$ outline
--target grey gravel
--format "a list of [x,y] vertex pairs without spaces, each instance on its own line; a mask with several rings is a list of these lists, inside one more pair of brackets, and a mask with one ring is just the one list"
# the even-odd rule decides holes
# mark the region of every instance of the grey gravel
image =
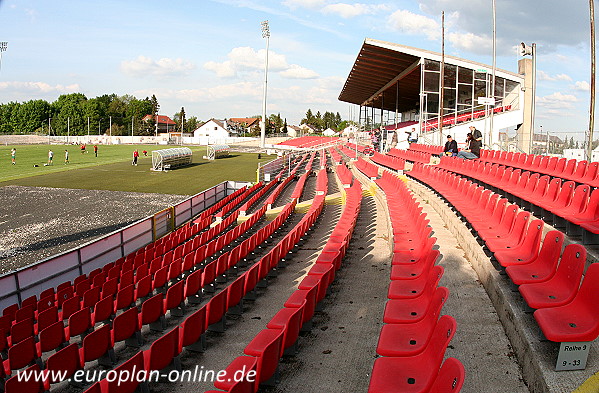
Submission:
[[88,190],[15,186],[0,187],[0,274],[23,267],[45,258],[71,249],[112,232],[188,198],[189,196],[95,190]]

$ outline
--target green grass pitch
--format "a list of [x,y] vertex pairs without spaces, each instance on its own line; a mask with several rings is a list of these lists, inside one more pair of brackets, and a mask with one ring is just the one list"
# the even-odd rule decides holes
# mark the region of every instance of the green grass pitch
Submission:
[[[271,161],[275,156],[262,155],[261,160],[256,153],[242,153],[232,152],[230,157],[209,161],[202,158],[206,153],[206,146],[190,146],[193,152],[193,165],[164,172],[151,172],[151,151],[168,148],[173,146],[147,145],[98,145],[98,158],[94,156],[93,145],[87,145],[87,153],[81,155],[79,145],[28,145],[10,146],[0,146],[0,186],[15,185],[45,187],[87,189],[191,195],[206,189],[225,180],[248,181],[255,182],[258,163]],[[131,166],[132,154],[136,148],[141,154],[137,166]],[[54,152],[53,166],[43,166],[47,161],[49,148]],[[11,150],[16,147],[16,165],[11,165]],[[64,163],[65,149],[69,150],[69,164]],[[148,151],[147,158],[142,155],[143,149]]]

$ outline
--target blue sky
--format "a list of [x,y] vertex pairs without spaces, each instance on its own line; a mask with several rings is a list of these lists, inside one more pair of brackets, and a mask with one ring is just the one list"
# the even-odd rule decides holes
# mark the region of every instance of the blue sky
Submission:
[[[364,39],[371,38],[438,51],[441,45],[440,31],[441,11],[446,12],[446,53],[491,64],[491,0],[444,0],[343,2],[339,0],[294,0],[276,1],[242,0],[191,1],[119,0],[85,1],[0,0],[0,41],[8,41],[8,49],[3,55],[0,73],[0,103],[41,98],[52,101],[62,94],[80,91],[90,98],[107,93],[131,94],[141,98],[155,94],[161,105],[161,113],[171,116],[184,105],[187,114],[201,119],[250,116],[261,113],[265,42],[260,33],[260,21],[270,20],[268,113],[281,113],[291,124],[299,122],[309,107],[313,111],[339,111],[343,118],[349,117],[349,104],[339,102],[337,98]],[[589,27],[587,2],[566,3],[555,0],[497,0],[498,38],[498,67],[516,72],[518,56],[515,48],[521,41],[538,43],[537,125],[553,133],[572,135],[580,139],[588,125],[589,95]]]

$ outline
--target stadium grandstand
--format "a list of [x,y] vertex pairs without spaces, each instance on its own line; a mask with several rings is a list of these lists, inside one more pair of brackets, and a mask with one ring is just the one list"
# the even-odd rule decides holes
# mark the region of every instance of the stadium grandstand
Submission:
[[[500,144],[500,129],[518,127],[520,148],[526,151],[532,135],[529,129],[529,109],[531,97],[525,93],[523,86],[529,86],[531,75],[519,74],[500,69],[496,69],[495,88],[491,93],[492,67],[472,61],[412,47],[366,38],[339,96],[339,100],[360,106],[360,124],[382,124],[385,130],[397,132],[401,135],[414,127],[420,129],[420,138],[428,143],[440,144],[449,133],[458,141],[464,141],[471,125],[482,131],[484,144],[490,147]],[[443,109],[440,109],[440,90],[443,90]],[[441,64],[444,60],[444,77],[441,81]],[[487,122],[493,116],[492,130]],[[520,65],[530,60],[522,59]],[[521,71],[527,69],[521,65]]]

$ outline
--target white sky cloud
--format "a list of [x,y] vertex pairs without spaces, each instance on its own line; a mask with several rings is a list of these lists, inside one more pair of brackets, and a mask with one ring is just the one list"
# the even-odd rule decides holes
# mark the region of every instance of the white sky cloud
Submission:
[[549,95],[540,97],[536,97],[536,104],[549,110],[572,109],[575,107],[573,103],[578,102],[578,98],[576,96],[569,94],[565,94],[560,92],[556,92]]
[[132,60],[125,60],[121,62],[121,70],[124,74],[135,77],[152,76],[166,77],[181,76],[189,74],[196,67],[192,62],[179,58],[174,59],[168,58],[162,58],[156,61],[149,57],[141,55]]
[[[227,55],[228,60],[221,62],[209,61],[204,64],[204,68],[214,72],[220,77],[225,78],[237,77],[240,73],[260,71],[264,69],[265,54],[267,50],[261,49],[257,51],[250,47],[238,47],[232,49]],[[289,64],[285,55],[276,53],[269,50],[269,71],[278,72],[282,77],[292,79],[310,79],[317,78],[318,74],[314,71],[296,64]]]
[[305,8],[319,8],[325,5],[327,1],[323,0],[287,0],[282,2],[282,4],[290,8],[290,9]]
[[440,37],[441,30],[438,22],[431,18],[421,15],[413,13],[407,10],[397,10],[388,17],[388,22],[391,28],[400,32],[412,35],[425,35],[429,40],[434,40]]
[[288,69],[280,72],[279,73],[282,77],[290,79],[313,79],[318,78],[318,74],[314,71],[300,66],[293,63]]
[[47,83],[38,81],[36,82],[31,82],[11,81],[9,82],[0,82],[0,90],[13,91],[17,93],[38,94],[56,93],[61,94],[79,92],[81,87],[78,84],[64,85],[59,84],[55,85],[51,85]]
[[572,79],[569,75],[561,73],[561,74],[550,75],[544,71],[542,70],[538,70],[537,72],[537,76],[538,80],[551,81],[572,81]]
[[371,15],[375,14],[380,11],[385,11],[390,9],[387,5],[381,4],[376,5],[359,3],[350,4],[344,3],[336,3],[334,4],[329,4],[322,8],[322,12],[326,14],[336,14],[344,18],[351,18],[362,15]]
[[586,92],[590,91],[590,84],[586,81],[576,81],[574,85],[571,87],[575,90],[580,91],[586,91]]
[[456,32],[447,34],[447,39],[456,49],[474,53],[489,53],[492,49],[492,40],[487,36],[483,36],[468,32],[469,33],[454,33]]

